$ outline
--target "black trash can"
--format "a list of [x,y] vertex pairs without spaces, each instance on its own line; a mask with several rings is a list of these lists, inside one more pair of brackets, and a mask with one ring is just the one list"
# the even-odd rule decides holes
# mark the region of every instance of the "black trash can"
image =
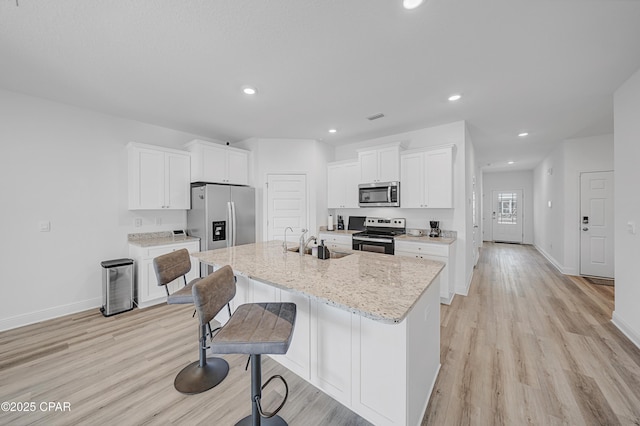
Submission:
[[133,309],[134,293],[134,275],[133,266],[134,262],[132,259],[124,258],[101,262],[102,270],[102,288],[103,304],[100,310],[104,316],[110,316]]

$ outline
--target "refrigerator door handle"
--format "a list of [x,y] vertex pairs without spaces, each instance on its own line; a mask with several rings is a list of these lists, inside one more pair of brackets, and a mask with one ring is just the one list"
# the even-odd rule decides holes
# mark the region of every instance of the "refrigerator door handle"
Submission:
[[234,236],[233,223],[232,202],[227,202],[227,247],[229,247],[233,245],[233,238]]
[[232,222],[232,241],[231,239],[232,246],[236,246],[236,234],[237,236],[236,227],[236,223],[237,223],[236,219],[236,215],[235,202],[231,202]]

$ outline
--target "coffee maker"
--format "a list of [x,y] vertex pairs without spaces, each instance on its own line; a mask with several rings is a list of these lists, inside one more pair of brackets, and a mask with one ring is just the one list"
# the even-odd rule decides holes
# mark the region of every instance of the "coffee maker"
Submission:
[[429,237],[438,237],[441,235],[441,231],[439,227],[439,221],[430,221],[430,226],[431,228],[429,233]]

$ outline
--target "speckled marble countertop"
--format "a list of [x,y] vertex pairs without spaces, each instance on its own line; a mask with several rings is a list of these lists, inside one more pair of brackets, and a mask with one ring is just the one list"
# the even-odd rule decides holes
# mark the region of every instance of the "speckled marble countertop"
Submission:
[[327,230],[327,226],[323,226],[321,227],[320,227],[318,232],[321,233],[326,233],[340,235],[353,235],[354,233],[363,232],[360,230],[339,230],[335,229],[331,231]]
[[191,254],[203,263],[215,265],[230,265],[236,273],[274,286],[289,291],[299,293],[321,302],[385,323],[398,323],[402,321],[444,266],[442,262],[358,251],[348,256],[338,259],[321,260],[309,255],[301,256],[297,253],[291,252],[283,253],[281,240],[262,243],[250,244]]
[[174,236],[171,231],[166,231],[164,232],[148,233],[128,234],[128,243],[140,247],[149,247],[172,244],[196,241],[201,240],[198,238],[184,235]]
[[420,236],[414,236],[407,234],[403,235],[397,236],[395,238],[396,241],[405,241],[425,243],[430,243],[445,244],[449,245],[456,241],[456,238],[434,237],[430,237],[426,235]]

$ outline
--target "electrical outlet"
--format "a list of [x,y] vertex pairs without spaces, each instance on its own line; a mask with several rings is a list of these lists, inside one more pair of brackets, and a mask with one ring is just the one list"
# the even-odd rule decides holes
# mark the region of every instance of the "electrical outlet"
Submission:
[[50,221],[40,221],[39,224],[39,231],[42,232],[50,232],[51,228],[51,226]]
[[157,217],[156,216],[155,221],[156,226],[158,226],[162,225],[162,219],[161,217]]
[[134,221],[134,227],[141,227],[142,225],[142,218],[135,218]]

